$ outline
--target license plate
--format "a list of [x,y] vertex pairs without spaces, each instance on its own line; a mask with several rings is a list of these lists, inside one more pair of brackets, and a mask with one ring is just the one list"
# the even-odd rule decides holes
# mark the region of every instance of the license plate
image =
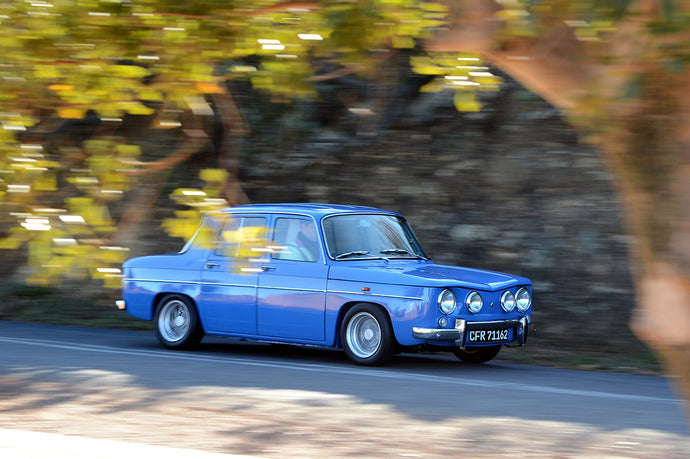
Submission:
[[493,330],[468,330],[468,342],[477,343],[495,342],[504,341],[508,340],[508,329],[497,329]]

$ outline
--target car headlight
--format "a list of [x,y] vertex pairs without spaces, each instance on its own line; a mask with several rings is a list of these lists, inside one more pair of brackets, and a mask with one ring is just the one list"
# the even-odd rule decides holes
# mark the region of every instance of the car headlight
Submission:
[[528,289],[523,287],[517,291],[516,296],[516,305],[519,312],[524,312],[530,307],[531,303],[531,295]]
[[438,303],[440,311],[444,314],[448,315],[454,312],[456,305],[456,298],[453,292],[449,289],[445,289],[438,295]]
[[502,294],[501,300],[501,305],[502,309],[506,312],[511,312],[515,308],[516,304],[516,297],[511,291],[507,291]]
[[471,292],[467,297],[465,301],[466,306],[468,310],[472,313],[476,313],[480,311],[483,305],[483,301],[480,295],[476,292]]

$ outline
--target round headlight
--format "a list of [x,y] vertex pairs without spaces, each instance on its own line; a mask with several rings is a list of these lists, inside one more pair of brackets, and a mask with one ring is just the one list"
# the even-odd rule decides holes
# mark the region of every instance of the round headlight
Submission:
[[505,291],[501,298],[501,306],[503,310],[507,312],[511,312],[515,308],[516,304],[516,299],[514,294],[509,291]]
[[519,312],[524,312],[530,307],[531,303],[531,295],[528,289],[523,287],[517,291],[516,296],[516,305]]
[[483,305],[482,297],[476,292],[471,292],[467,297],[465,303],[468,310],[472,313],[476,313],[480,311]]
[[456,305],[456,298],[453,292],[448,289],[444,289],[440,294],[438,298],[438,302],[439,308],[441,312],[448,315],[452,313],[455,309]]

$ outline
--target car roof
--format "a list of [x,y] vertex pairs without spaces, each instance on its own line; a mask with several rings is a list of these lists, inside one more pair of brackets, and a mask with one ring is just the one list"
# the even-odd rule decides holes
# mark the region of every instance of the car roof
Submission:
[[269,204],[252,204],[233,207],[223,209],[221,212],[226,213],[293,213],[311,215],[316,217],[320,217],[333,214],[362,213],[382,213],[394,215],[400,215],[395,212],[385,210],[373,207],[350,205],[311,203],[273,203]]

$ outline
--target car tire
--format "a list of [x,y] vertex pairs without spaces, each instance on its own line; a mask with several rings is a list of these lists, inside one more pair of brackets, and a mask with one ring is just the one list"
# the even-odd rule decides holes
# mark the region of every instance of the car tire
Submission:
[[203,335],[203,331],[200,324],[196,308],[191,300],[187,297],[179,295],[166,295],[158,304],[154,317],[154,326],[157,338],[162,345],[169,349],[186,349],[191,348],[199,344]]
[[497,356],[502,346],[498,345],[498,346],[479,347],[460,349],[454,349],[453,352],[459,359],[466,363],[479,364],[487,362],[491,360]]
[[395,342],[389,320],[386,314],[376,306],[365,304],[353,306],[345,315],[340,335],[342,346],[347,357],[355,363],[361,365],[381,365],[387,363],[393,356],[395,349]]

